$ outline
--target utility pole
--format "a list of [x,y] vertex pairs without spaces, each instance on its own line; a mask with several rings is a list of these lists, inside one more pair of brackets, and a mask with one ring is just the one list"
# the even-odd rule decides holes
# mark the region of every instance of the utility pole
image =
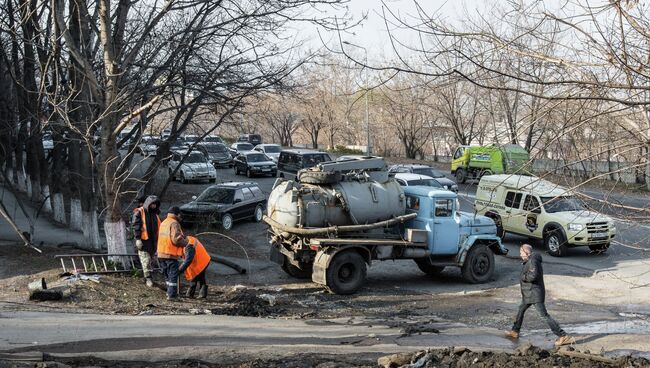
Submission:
[[367,142],[366,152],[366,156],[371,156],[371,140],[370,136],[369,113],[368,94],[369,90],[368,59],[368,53],[366,48],[346,41],[341,42],[344,44],[362,49],[364,51],[365,59],[364,57],[365,62],[364,66],[365,72],[365,86],[364,90],[365,98],[365,115]]

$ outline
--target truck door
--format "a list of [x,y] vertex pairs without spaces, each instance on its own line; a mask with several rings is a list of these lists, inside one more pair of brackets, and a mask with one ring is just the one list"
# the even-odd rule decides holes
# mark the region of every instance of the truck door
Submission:
[[540,217],[542,214],[540,203],[536,196],[527,194],[525,198],[523,206],[523,210],[525,214],[525,225],[526,229],[530,232],[530,236],[537,238],[542,238],[542,226],[539,225],[544,223]]
[[458,250],[460,223],[460,218],[455,215],[455,199],[434,199],[432,215],[433,224],[432,228],[433,232],[433,241],[432,254],[448,255],[457,254]]
[[460,166],[460,168],[464,168],[466,166],[464,161],[465,161],[464,153],[465,151],[465,146],[462,146],[458,147],[453,156],[453,157],[451,165],[451,172],[454,173]]
[[502,223],[503,227],[506,231],[517,232],[521,232],[521,229],[524,228],[525,222],[525,217],[520,209],[521,206],[522,192],[508,191],[507,190],[504,203],[505,207],[505,213],[502,217]]

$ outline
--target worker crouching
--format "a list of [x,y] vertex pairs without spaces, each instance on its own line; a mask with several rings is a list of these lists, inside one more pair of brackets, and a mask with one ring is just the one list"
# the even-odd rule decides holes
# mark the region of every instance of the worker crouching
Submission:
[[179,272],[183,272],[187,280],[191,282],[186,294],[186,296],[193,299],[198,285],[199,291],[199,298],[207,298],[208,287],[206,281],[206,271],[211,260],[210,256],[200,241],[196,238],[192,236],[187,236],[187,245],[184,251],[184,260],[179,268]]

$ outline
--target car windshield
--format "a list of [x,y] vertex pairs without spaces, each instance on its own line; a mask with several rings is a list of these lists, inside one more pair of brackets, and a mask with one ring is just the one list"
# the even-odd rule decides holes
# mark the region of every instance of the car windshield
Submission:
[[580,211],[585,209],[579,201],[575,197],[566,196],[562,197],[540,197],[543,203],[543,206],[546,212],[551,213],[561,212],[568,211]]
[[429,176],[435,178],[441,178],[445,176],[440,172],[430,167],[422,167],[420,168],[415,168],[413,169],[413,173],[423,175]]
[[199,153],[194,153],[194,152],[190,154],[184,162],[187,163],[203,163],[207,162],[205,157],[203,154]]
[[268,161],[268,158],[263,154],[250,154],[246,156],[249,163],[250,162],[261,162]]
[[309,154],[304,156],[304,165],[302,165],[306,168],[312,167],[322,162],[330,161],[331,160],[328,155],[324,154]]
[[219,144],[209,144],[211,145],[206,145],[204,146],[207,152],[212,153],[222,153],[227,152],[227,148],[223,145]]
[[273,145],[274,146],[264,146],[264,151],[267,153],[280,153],[282,147]]
[[432,179],[418,179],[414,180],[409,180],[408,183],[409,186],[426,186],[438,188],[442,188],[442,187],[436,180]]
[[209,188],[202,192],[196,200],[198,202],[204,202],[225,203],[229,204],[233,202],[234,194],[234,189],[215,187]]
[[216,136],[209,136],[203,139],[204,142],[211,142],[222,143],[223,141],[220,137]]
[[249,143],[240,143],[236,145],[237,149],[237,150],[242,151],[248,151],[253,150],[253,145]]

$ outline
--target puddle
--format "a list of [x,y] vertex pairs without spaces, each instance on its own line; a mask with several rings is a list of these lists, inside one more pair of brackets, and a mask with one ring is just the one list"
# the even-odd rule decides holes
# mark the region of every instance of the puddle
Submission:
[[569,333],[574,334],[650,334],[650,321],[643,319],[629,319],[631,320],[617,321],[600,321],[577,325],[567,325],[562,327]]

